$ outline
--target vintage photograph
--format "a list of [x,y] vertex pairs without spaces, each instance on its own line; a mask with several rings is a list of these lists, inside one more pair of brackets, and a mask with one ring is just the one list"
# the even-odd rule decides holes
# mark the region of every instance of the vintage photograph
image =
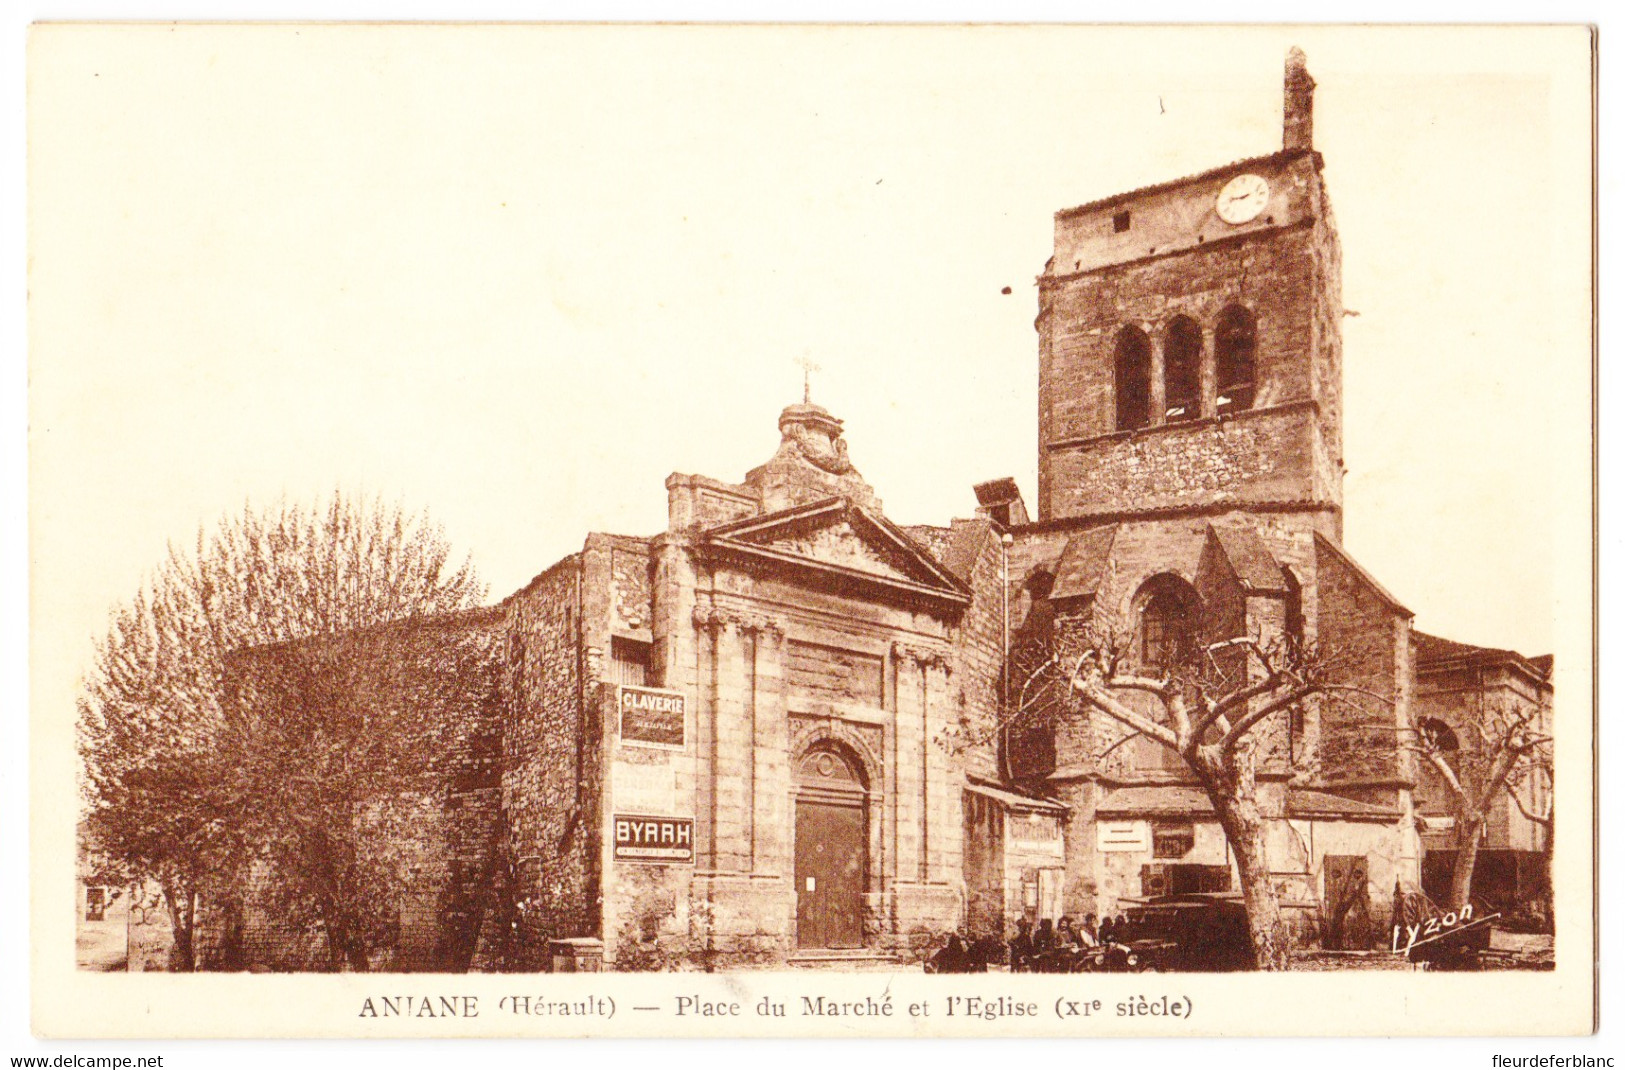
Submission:
[[[1591,773],[1589,535],[1589,290],[1589,177],[1557,150],[1590,123],[1587,34],[1552,30],[1447,31],[970,29],[559,27],[363,29],[37,27],[31,45],[35,231],[33,508],[36,606],[61,606],[33,716],[64,759],[51,822],[72,872],[72,974],[1033,974],[1380,973],[1422,987],[1437,973],[1590,974]],[[167,145],[119,120],[175,100]],[[94,532],[75,523],[106,492]]]

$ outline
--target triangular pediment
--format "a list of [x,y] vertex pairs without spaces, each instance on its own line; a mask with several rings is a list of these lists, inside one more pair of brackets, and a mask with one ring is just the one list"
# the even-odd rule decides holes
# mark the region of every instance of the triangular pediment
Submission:
[[903,592],[939,597],[963,604],[969,597],[964,585],[894,524],[843,498],[834,498],[710,528],[701,536],[704,546],[750,558],[760,565],[793,571],[812,571],[837,580],[868,581]]

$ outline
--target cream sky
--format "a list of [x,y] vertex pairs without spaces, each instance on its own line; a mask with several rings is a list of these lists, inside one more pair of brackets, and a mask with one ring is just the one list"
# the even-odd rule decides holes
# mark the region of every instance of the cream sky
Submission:
[[1554,648],[1554,621],[1582,622],[1589,422],[1587,60],[1583,31],[985,29],[179,28],[36,30],[30,54],[31,451],[34,653],[57,673],[35,686],[71,686],[111,605],[131,595],[166,548],[233,507],[345,491],[379,493],[433,513],[501,598],[598,530],[648,535],[664,527],[664,477],[674,469],[736,480],[775,448],[777,411],[801,394],[800,357],[818,362],[813,397],[846,420],[852,457],[899,522],[941,522],[973,510],[972,482],[1010,473],[1035,500],[1036,290],[1057,209],[1279,148],[1281,59],[1299,43],[1319,84],[1314,121],[1345,254],[1346,546],[1437,634],[1539,654]]

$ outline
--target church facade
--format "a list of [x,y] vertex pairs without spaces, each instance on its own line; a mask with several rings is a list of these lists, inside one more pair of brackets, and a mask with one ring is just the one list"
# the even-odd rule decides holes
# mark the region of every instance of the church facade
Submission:
[[[425,649],[468,648],[479,679],[439,715],[458,719],[447,771],[432,791],[393,968],[722,968],[921,957],[953,930],[1004,936],[1017,918],[1106,915],[1161,893],[1234,891],[1234,863],[1211,806],[1177,754],[1085,715],[1007,730],[1012,648],[1055,620],[1110,625],[1126,635],[1128,657],[1153,670],[1170,649],[1232,636],[1319,643],[1346,652],[1350,685],[1383,701],[1306,703],[1261,725],[1259,791],[1278,890],[1306,933],[1355,916],[1384,920],[1395,885],[1420,886],[1447,807],[1403,741],[1420,718],[1459,719],[1488,693],[1550,707],[1550,662],[1418,637],[1409,611],[1342,549],[1341,305],[1338,237],[1311,132],[1313,82],[1296,52],[1287,66],[1282,150],[1056,213],[1054,254],[1039,278],[1038,485],[1033,512],[1008,478],[978,485],[976,515],[941,526],[898,526],[848,456],[840,419],[807,399],[782,411],[778,451],[738,482],[676,473],[667,480],[668,526],[653,538],[598,534],[497,606],[437,622]],[[296,940],[250,908],[249,960],[292,967]],[[1532,856],[1545,848],[1538,826],[1509,817],[1491,825],[1495,849]]]

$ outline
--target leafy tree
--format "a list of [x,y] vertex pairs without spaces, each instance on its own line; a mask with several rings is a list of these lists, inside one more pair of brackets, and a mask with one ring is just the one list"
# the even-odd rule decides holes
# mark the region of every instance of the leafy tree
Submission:
[[439,626],[435,620],[412,620],[339,636],[254,649],[233,657],[228,670],[229,715],[240,720],[238,752],[242,779],[254,787],[242,816],[259,850],[254,860],[267,878],[255,883],[281,925],[323,932],[333,969],[368,970],[377,952],[398,945],[401,903],[412,889],[413,867],[438,832],[439,788],[448,772],[444,757],[457,752],[456,718],[424,715],[424,710],[488,709],[496,694],[495,662],[482,635]]
[[192,970],[195,964],[193,937],[199,898],[215,877],[233,867],[240,844],[224,812],[232,771],[221,762],[222,721],[203,655],[208,639],[193,630],[198,621],[186,604],[187,590],[171,576],[161,572],[148,589],[115,613],[107,636],[101,640],[79,704],[79,735],[87,813],[82,833],[95,856],[127,882],[151,879],[161,889],[172,925],[171,969]]
[[[174,930],[173,969],[196,967],[195,928],[202,900],[229,912],[245,874],[275,872],[279,897],[309,905],[288,915],[289,922],[321,921],[334,963],[362,970],[381,931],[361,902],[382,902],[392,887],[375,877],[391,867],[368,856],[366,827],[388,810],[375,803],[423,783],[423,733],[404,732],[399,700],[382,709],[375,685],[406,677],[399,648],[376,632],[477,605],[485,593],[468,562],[454,566],[439,526],[377,502],[349,500],[337,493],[319,509],[290,505],[229,515],[186,550],[174,547],[140,593],[113,613],[78,704],[88,826],[102,851],[133,879],[152,878],[162,889]],[[275,667],[244,684],[241,664],[256,650],[274,651],[257,659]],[[452,672],[467,670],[467,654],[452,643],[447,654]],[[343,799],[334,805],[312,806],[316,798]]]

